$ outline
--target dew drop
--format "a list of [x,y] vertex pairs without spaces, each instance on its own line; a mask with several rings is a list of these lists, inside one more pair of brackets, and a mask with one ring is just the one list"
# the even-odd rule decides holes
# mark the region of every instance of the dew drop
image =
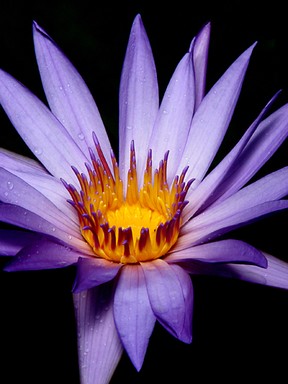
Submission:
[[84,135],[81,131],[78,135],[78,137],[80,140],[84,140]]
[[8,192],[7,191],[3,194],[7,197],[8,196]]
[[41,155],[43,151],[41,148],[35,148],[34,151],[36,155]]
[[12,182],[8,181],[7,184],[8,189],[11,190],[13,189],[14,185]]

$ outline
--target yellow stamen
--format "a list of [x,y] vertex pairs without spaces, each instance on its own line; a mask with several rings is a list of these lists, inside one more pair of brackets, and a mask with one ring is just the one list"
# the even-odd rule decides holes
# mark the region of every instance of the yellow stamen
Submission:
[[100,257],[117,263],[135,263],[147,261],[163,257],[177,241],[181,224],[181,213],[187,203],[184,198],[192,182],[184,183],[186,168],[180,176],[176,176],[170,188],[167,181],[167,166],[168,154],[167,152],[152,177],[152,151],[148,152],[142,187],[138,189],[138,183],[135,151],[133,141],[130,150],[130,168],[127,175],[126,195],[124,196],[123,185],[115,156],[111,153],[112,171],[105,158],[95,134],[94,140],[98,156],[98,160],[94,153],[90,151],[92,166],[86,163],[87,176],[73,167],[80,186],[80,191],[63,181],[73,200],[68,200],[77,211],[79,219],[80,229],[84,238],[94,251],[96,257]]

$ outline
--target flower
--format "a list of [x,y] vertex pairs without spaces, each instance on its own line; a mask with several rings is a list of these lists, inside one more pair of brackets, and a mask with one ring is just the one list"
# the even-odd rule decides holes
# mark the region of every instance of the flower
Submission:
[[205,96],[205,83],[210,27],[208,22],[193,40],[189,49],[176,68],[159,107],[157,77],[152,51],[139,14],[133,22],[121,78],[119,120],[119,160],[114,156],[98,110],[85,83],[71,63],[45,31],[34,22],[34,39],[36,56],[49,108],[25,87],[3,70],[0,75],[0,101],[11,122],[40,162],[0,149],[0,220],[25,230],[1,230],[0,235],[0,250],[3,255],[15,256],[4,269],[10,271],[60,268],[76,264],[77,270],[73,293],[78,330],[79,359],[82,384],[108,383],[125,348],[137,371],[141,368],[156,320],[181,341],[188,343],[192,341],[193,274],[215,274],[288,289],[288,264],[242,241],[221,236],[238,227],[271,213],[287,208],[288,166],[248,183],[284,140],[288,132],[288,104],[265,117],[276,95],[267,104],[239,141],[213,169],[208,171],[228,129],[255,43],[241,54]]

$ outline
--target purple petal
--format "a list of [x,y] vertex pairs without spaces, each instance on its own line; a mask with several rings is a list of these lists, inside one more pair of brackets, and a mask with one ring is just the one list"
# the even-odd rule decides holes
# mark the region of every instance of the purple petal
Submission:
[[193,54],[193,61],[195,76],[195,110],[197,109],[203,98],[205,93],[206,80],[206,76],[208,56],[208,52],[210,37],[211,24],[207,23],[201,30],[198,34],[195,39],[192,43],[190,49]]
[[178,174],[189,164],[189,168],[187,174],[187,178],[193,178],[202,180],[210,165],[222,141],[227,129],[237,102],[250,57],[255,44],[254,44],[244,52],[228,69],[203,99],[193,118],[190,133],[184,150],[182,153],[182,159],[179,163]]
[[51,236],[56,238],[79,250],[79,252],[83,252],[89,254],[93,253],[89,245],[84,241],[80,239],[76,238],[71,234],[66,232],[61,228],[52,224],[48,221],[30,211],[18,206],[4,203],[0,203],[0,221],[10,224],[33,231]]
[[288,105],[286,105],[281,108],[272,114],[261,123],[245,148],[239,157],[236,164],[234,164],[228,176],[225,180],[226,181],[219,186],[219,191],[216,191],[220,201],[228,197],[237,191],[261,168],[263,164],[267,162],[287,137],[288,133]]
[[260,268],[253,265],[231,264],[213,264],[194,262],[196,263],[191,262],[185,266],[187,270],[190,274],[212,275],[216,276],[232,278],[243,280],[254,283],[276,287],[286,289],[288,289],[288,263],[274,257],[265,253],[264,254],[268,263],[267,268]]
[[275,99],[277,95],[277,93],[269,102],[261,112],[257,118],[248,129],[234,148],[226,156],[204,179],[195,190],[188,191],[187,200],[191,196],[190,202],[184,212],[184,221],[188,220],[200,207],[202,211],[214,201],[217,200],[217,196],[221,193],[222,189],[224,189],[223,184],[226,185],[227,174],[235,172],[235,167],[237,167],[240,162],[239,157],[256,129],[263,118],[264,115]]
[[122,354],[123,349],[116,330],[113,316],[112,291],[109,285],[106,284],[80,293],[73,294],[78,333],[78,351],[80,371],[81,383],[86,384],[108,384],[116,368]]
[[231,229],[241,225],[264,215],[283,209],[287,208],[288,201],[275,201],[288,194],[288,167],[283,168],[268,175],[242,189],[224,201],[217,204],[217,202],[202,213],[192,219],[182,228],[181,232],[183,236],[179,240],[177,244],[177,248],[181,249],[186,242],[184,248],[196,242],[203,241],[206,236],[210,237],[224,233]]
[[153,161],[156,166],[162,159],[169,148],[169,156],[168,179],[172,180],[175,176],[179,160],[181,157],[187,139],[194,110],[195,94],[194,72],[191,53],[187,53],[179,63],[169,83],[164,95],[154,126],[149,145],[153,153]]
[[94,148],[92,136],[92,132],[95,131],[106,158],[110,160],[110,144],[102,121],[99,112],[91,94],[82,78],[68,59],[43,29],[42,29],[34,22],[33,27],[35,51],[44,90],[50,107],[53,113],[66,128],[73,139],[81,149],[88,159],[89,157],[88,147]]
[[165,261],[169,263],[175,263],[192,260],[204,261],[208,263],[227,263],[231,262],[238,263],[244,263],[253,264],[262,267],[267,267],[267,261],[262,252],[242,241],[229,239],[220,241],[203,244],[192,247],[179,251],[176,250],[165,257]]
[[42,175],[48,175],[48,173],[42,165],[34,160],[33,160],[29,158],[9,151],[2,148],[0,148],[0,166],[10,171],[15,171],[24,172]]
[[190,319],[192,315],[193,293],[191,280],[188,274],[183,271],[181,273],[181,267],[174,265],[170,265],[160,259],[158,259],[151,262],[141,263],[145,276],[148,293],[152,309],[159,322],[172,334],[183,342],[190,343],[192,339],[191,330],[191,321],[189,327],[187,325],[187,319]]
[[114,310],[115,322],[121,341],[137,371],[141,369],[145,355],[149,340],[153,330],[155,322],[155,317],[152,311],[147,293],[144,275],[141,267],[126,265],[121,272],[116,290],[114,300]]
[[68,217],[55,207],[55,205],[38,191],[22,180],[20,178],[5,170],[0,167],[0,198],[2,202],[10,204],[18,205],[40,216],[54,225],[60,227],[65,231],[76,237],[81,238],[79,228],[79,224],[72,222],[69,217]]
[[20,83],[4,71],[0,71],[0,102],[11,121],[30,149],[52,175],[63,178],[68,182],[75,181],[76,177],[71,169],[71,165],[76,166],[79,170],[83,169],[87,159],[76,144],[71,138],[68,133],[58,120],[39,99]]
[[34,242],[38,238],[39,240],[39,234],[14,230],[0,230],[0,256],[14,256],[24,247]]
[[121,77],[119,101],[119,136],[120,158],[119,163],[125,185],[126,173],[129,168],[129,154],[131,141],[134,140],[134,142],[139,170],[141,175],[146,160],[148,149],[148,142],[158,110],[159,104],[158,86],[155,65],[149,41],[142,23],[140,15],[137,15],[132,26]]
[[122,265],[108,261],[104,259],[89,257],[91,258],[79,258],[77,265],[77,274],[74,285],[73,290],[74,293],[77,293],[81,291],[86,290],[107,282],[113,279],[117,274]]
[[62,268],[76,263],[80,256],[84,257],[80,253],[75,251],[67,246],[62,245],[46,238],[42,238],[41,240],[35,240],[32,244],[22,248],[16,256],[4,269],[9,272],[47,269]]
[[69,194],[61,181],[50,175],[40,164],[33,160],[2,149],[0,149],[0,166],[15,175],[34,188],[47,198],[71,220],[76,223],[80,223],[79,222],[75,209],[71,205],[67,203],[67,199],[70,198]]

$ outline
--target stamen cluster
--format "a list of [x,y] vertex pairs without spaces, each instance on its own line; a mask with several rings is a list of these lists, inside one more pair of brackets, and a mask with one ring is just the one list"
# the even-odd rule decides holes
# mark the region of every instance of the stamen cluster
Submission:
[[96,256],[104,258],[114,262],[127,263],[137,263],[152,260],[160,257],[167,253],[177,240],[181,224],[181,214],[187,202],[185,198],[192,181],[185,183],[184,180],[187,168],[183,170],[180,176],[176,176],[170,188],[167,181],[167,169],[168,151],[160,163],[158,169],[152,172],[152,150],[148,152],[142,187],[138,189],[138,183],[135,150],[133,140],[130,149],[130,166],[127,176],[126,196],[124,193],[123,182],[120,177],[118,164],[113,153],[111,151],[112,171],[109,167],[95,134],[94,140],[98,158],[92,150],[90,150],[91,164],[86,163],[87,175],[80,173],[74,166],[72,168],[79,182],[80,190],[62,180],[71,197],[68,201],[77,211],[82,235],[92,248]]

